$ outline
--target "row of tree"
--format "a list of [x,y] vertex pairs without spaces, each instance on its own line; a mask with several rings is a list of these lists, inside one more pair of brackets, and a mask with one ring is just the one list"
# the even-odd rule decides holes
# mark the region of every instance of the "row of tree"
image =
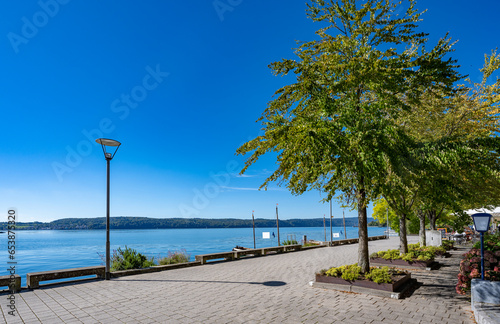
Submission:
[[335,197],[358,211],[360,241],[358,263],[364,272],[369,270],[369,262],[366,207],[369,203],[382,197],[398,216],[402,253],[407,252],[406,219],[411,215],[430,219],[432,228],[444,211],[456,211],[498,204],[499,193],[498,126],[498,110],[500,98],[500,80],[487,84],[500,65],[500,57],[494,50],[485,60],[482,83],[473,83],[458,72],[458,62],[449,57],[454,43],[447,34],[432,47],[428,45],[428,34],[417,30],[422,13],[415,9],[415,0],[395,2],[391,0],[310,0],[307,6],[307,17],[321,24],[316,40],[300,43],[295,52],[297,58],[271,63],[270,67],[276,75],[296,74],[296,81],[279,89],[261,117],[264,134],[244,144],[236,151],[240,154],[251,153],[241,173],[266,153],[277,154],[277,170],[262,184],[263,188],[273,181],[286,185],[294,195],[313,189],[328,193],[326,200]]
[[[138,229],[189,228],[252,228],[252,220],[248,219],[231,219],[233,218],[219,219],[183,218],[167,218],[163,219],[143,217],[110,217],[110,229]],[[18,223],[16,225],[17,229],[38,230],[46,229],[57,230],[96,229],[106,229],[106,217],[99,217],[97,218],[69,218],[61,219],[46,223],[42,222]],[[297,219],[279,220],[279,227],[323,227],[323,218],[314,218],[312,219]],[[271,228],[276,227],[276,219],[265,219],[257,218],[254,225],[258,228]],[[358,226],[358,218],[346,218],[345,223],[347,227]],[[343,219],[332,219],[332,226],[338,227],[343,226]],[[8,227],[7,221],[0,224],[0,230],[6,230]],[[328,220],[326,225],[329,226]]]

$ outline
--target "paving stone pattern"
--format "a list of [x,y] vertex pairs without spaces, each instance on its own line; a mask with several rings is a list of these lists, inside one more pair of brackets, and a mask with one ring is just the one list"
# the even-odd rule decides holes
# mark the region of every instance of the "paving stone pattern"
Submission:
[[[13,323],[231,323],[461,323],[474,323],[469,300],[456,294],[454,288],[456,283],[461,251],[455,251],[451,259],[439,260],[442,265],[437,271],[413,271],[411,276],[418,280],[420,287],[405,299],[398,300],[362,294],[346,293],[310,287],[308,283],[314,279],[314,273],[322,269],[356,262],[358,244],[352,244],[241,260],[147,274],[123,277],[107,281],[98,281],[52,286],[16,294],[16,305],[18,312],[15,317],[7,314],[8,310],[5,293],[0,294],[0,322]],[[387,240],[369,242],[370,253],[397,247],[399,243],[397,236]],[[415,242],[418,238],[410,237],[410,242]]]

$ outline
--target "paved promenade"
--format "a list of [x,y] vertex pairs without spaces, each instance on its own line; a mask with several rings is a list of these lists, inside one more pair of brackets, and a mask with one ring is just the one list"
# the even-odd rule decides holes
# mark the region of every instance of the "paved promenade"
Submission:
[[[439,270],[413,272],[412,277],[417,279],[421,285],[411,296],[401,300],[315,288],[308,286],[316,271],[333,266],[356,263],[358,244],[353,244],[235,261],[119,278],[108,281],[95,281],[54,286],[15,294],[18,313],[15,317],[7,314],[5,293],[0,296],[0,322],[17,323],[334,323],[474,323],[468,299],[457,295],[454,291],[458,269],[460,251],[454,251],[452,258],[443,260]],[[369,243],[370,253],[391,248],[397,248],[399,237]],[[410,236],[410,242],[415,242],[417,238]]]

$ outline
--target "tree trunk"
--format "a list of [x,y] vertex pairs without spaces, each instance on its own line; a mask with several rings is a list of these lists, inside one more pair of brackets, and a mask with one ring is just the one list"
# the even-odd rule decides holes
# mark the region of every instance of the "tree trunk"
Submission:
[[425,223],[425,216],[424,214],[419,212],[418,214],[420,226],[419,231],[419,238],[420,246],[426,246],[426,242]]
[[437,214],[436,210],[432,210],[427,212],[427,216],[429,220],[430,229],[433,230],[437,230],[436,225],[437,218]]
[[358,264],[361,268],[361,272],[365,273],[369,272],[369,260],[368,241],[367,218],[366,198],[366,194],[364,189],[360,189],[358,193],[358,233],[359,237],[358,254]]
[[407,240],[406,221],[406,214],[401,214],[399,218],[399,224],[400,234],[399,232],[400,238],[400,254],[404,254],[408,252]]

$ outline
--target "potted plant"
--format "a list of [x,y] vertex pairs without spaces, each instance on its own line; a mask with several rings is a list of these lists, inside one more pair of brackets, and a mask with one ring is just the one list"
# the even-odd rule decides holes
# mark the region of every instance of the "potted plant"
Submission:
[[356,264],[352,265],[346,265],[338,267],[333,267],[327,270],[322,270],[316,274],[316,282],[331,284],[336,284],[350,286],[354,286],[393,292],[397,291],[401,286],[411,279],[411,274],[405,271],[390,268],[386,266],[382,267],[370,267],[370,273],[361,274],[361,268]]

